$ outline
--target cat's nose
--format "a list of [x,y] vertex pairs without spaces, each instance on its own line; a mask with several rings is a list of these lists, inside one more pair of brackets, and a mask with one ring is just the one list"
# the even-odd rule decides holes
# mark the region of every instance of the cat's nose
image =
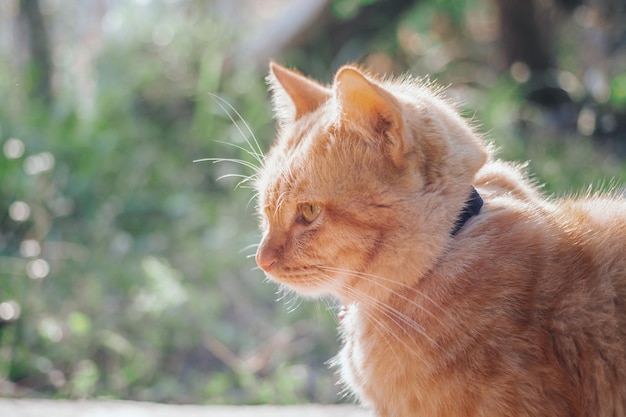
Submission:
[[259,267],[266,272],[269,272],[274,265],[278,262],[278,251],[274,248],[268,245],[261,244],[257,251],[256,256],[256,262]]

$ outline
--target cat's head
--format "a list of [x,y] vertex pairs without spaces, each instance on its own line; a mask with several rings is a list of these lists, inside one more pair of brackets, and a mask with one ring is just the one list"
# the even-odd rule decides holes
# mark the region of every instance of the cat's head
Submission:
[[331,294],[345,300],[389,288],[389,279],[399,279],[406,274],[420,274],[433,263],[445,246],[455,220],[469,194],[473,177],[486,160],[484,144],[453,109],[428,88],[410,80],[377,80],[355,67],[347,65],[338,71],[331,86],[325,86],[276,64],[272,64],[269,77],[278,124],[278,136],[258,175],[256,184],[263,237],[256,256],[257,263],[271,278],[305,295]]

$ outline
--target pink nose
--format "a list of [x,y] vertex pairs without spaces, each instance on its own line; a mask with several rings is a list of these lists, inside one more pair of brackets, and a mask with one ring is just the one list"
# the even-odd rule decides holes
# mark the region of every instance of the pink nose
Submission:
[[256,262],[259,267],[264,271],[269,272],[274,265],[278,262],[278,251],[268,245],[262,244],[258,249],[256,255]]

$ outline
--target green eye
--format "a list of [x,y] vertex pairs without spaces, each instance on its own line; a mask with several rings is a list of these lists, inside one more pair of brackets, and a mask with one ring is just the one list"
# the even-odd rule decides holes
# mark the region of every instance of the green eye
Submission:
[[306,202],[299,204],[299,210],[302,217],[307,223],[311,223],[318,218],[322,210],[321,204],[317,203]]

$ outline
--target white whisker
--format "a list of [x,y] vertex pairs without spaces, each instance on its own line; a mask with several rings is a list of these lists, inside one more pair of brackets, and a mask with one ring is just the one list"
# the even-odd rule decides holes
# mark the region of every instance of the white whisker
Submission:
[[247,161],[239,159],[233,158],[203,158],[199,159],[193,160],[193,163],[204,162],[210,161],[210,162],[214,163],[229,162],[241,165],[251,169],[256,172],[259,169],[255,165]]
[[238,183],[236,187],[234,188],[239,188],[239,184],[245,183],[245,182],[250,180],[250,177],[242,174],[229,173],[231,174],[226,174],[219,176],[216,180],[220,181],[227,178],[243,178],[243,181]]
[[[348,292],[367,304],[367,305],[385,316],[398,327],[401,328],[405,325],[414,330],[420,334],[435,346],[439,347],[436,341],[429,336],[425,331],[425,329],[405,314],[387,305],[381,305],[379,300],[368,294],[357,290],[354,288],[345,288]],[[398,338],[409,350],[413,349],[402,340]],[[324,275],[324,276],[332,280],[333,276]],[[396,337],[399,338],[393,331],[389,331]]]
[[[441,312],[448,318],[457,321],[446,312],[439,304],[426,294],[409,285],[381,276],[355,271],[348,270],[340,268],[328,267],[324,266],[319,268],[327,271],[347,274],[356,277],[364,279],[368,282],[384,289],[392,290],[379,281],[391,283],[400,287],[401,288],[409,290],[430,303],[434,307]],[[391,292],[401,299],[408,302],[413,306],[419,309],[441,323],[441,319],[436,316],[427,308],[421,304],[395,291]]]
[[239,253],[241,254],[246,251],[253,248],[257,248],[259,245],[259,243],[253,243],[255,244],[251,244],[241,249],[240,249]]
[[[249,199],[247,204],[246,205],[246,209],[248,209],[254,200],[258,198],[259,197],[259,193],[258,192],[254,192],[250,199]],[[254,187],[250,187],[251,189],[255,189]],[[241,187],[244,188],[246,187]]]
[[[258,159],[261,164],[264,158],[263,152],[258,142],[254,133],[248,124],[238,111],[227,101],[221,97],[217,95],[212,93],[208,93],[214,100],[218,105],[227,115],[231,121],[235,126],[253,152],[259,157]],[[250,142],[247,135],[244,134],[244,133],[234,119],[228,109],[235,113],[236,116],[241,120],[249,134],[252,139],[253,143]]]
[[300,306],[302,304],[302,300],[301,298],[294,294],[293,293],[293,297],[285,303],[287,310],[288,313],[292,313],[296,311]]
[[394,355],[397,361],[400,363],[402,359],[401,359],[393,342],[387,335],[391,335],[393,339],[395,339],[403,345],[408,351],[413,352],[417,357],[421,356],[415,351],[414,347],[410,346],[403,340],[402,340],[398,334],[388,327],[378,319],[373,317],[368,317],[368,320],[372,321],[375,329],[385,342],[391,351]]
[[261,156],[255,152],[245,148],[239,145],[224,141],[216,140],[214,142],[233,147],[242,151],[253,157],[257,162],[262,165],[263,163],[262,154]]

